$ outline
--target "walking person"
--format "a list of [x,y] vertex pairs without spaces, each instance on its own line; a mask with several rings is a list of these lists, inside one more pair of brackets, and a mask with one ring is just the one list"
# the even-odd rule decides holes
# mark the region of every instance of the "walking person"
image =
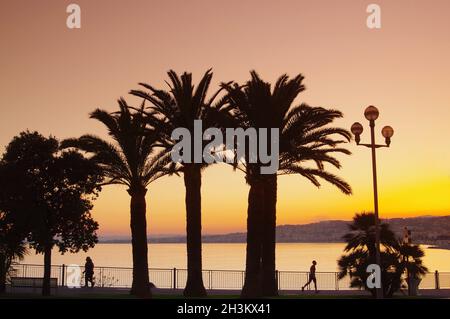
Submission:
[[310,285],[311,282],[315,283],[314,284],[316,294],[317,292],[318,294],[317,286],[317,282],[315,272],[316,274],[316,265],[317,263],[314,259],[312,262],[312,266],[310,267],[309,278],[308,282],[303,286],[302,287],[302,291],[304,291],[305,287]]
[[86,258],[85,269],[84,273],[85,275],[85,287],[89,287],[88,286],[89,281],[91,283],[91,287],[94,287],[93,274],[94,276],[94,264],[91,258],[89,257]]

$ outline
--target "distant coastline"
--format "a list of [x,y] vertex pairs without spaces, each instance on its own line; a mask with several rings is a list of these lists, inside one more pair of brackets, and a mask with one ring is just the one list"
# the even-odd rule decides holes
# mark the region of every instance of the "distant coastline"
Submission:
[[429,247],[428,245],[428,249],[445,249],[450,250],[450,243],[444,243],[442,244],[435,245],[431,244]]
[[[383,220],[389,223],[396,234],[401,237],[405,226],[412,231],[413,243],[427,244],[436,249],[450,249],[450,215],[448,216],[430,216],[406,218],[396,218]],[[337,220],[331,220],[299,225],[283,225],[277,226],[277,243],[343,243],[342,237],[348,230],[349,221]],[[246,243],[246,232],[236,232],[234,233],[211,235],[204,235],[202,239],[204,243]],[[150,236],[148,242],[151,243],[186,243],[186,236],[176,235],[168,235],[166,236]],[[106,236],[100,239],[100,243],[131,243],[130,237],[124,237]]]

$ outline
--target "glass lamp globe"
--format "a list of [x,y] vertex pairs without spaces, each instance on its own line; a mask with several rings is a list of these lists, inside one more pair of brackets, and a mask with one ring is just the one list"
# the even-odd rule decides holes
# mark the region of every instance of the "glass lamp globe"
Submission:
[[351,127],[351,132],[356,136],[361,135],[361,134],[363,131],[363,127],[359,122],[355,122]]
[[391,138],[393,136],[394,132],[393,128],[390,126],[387,126],[383,127],[383,128],[381,132],[383,136],[383,137],[387,138]]
[[364,114],[367,120],[371,121],[375,121],[378,117],[379,116],[379,112],[377,108],[374,106],[369,106],[365,109]]

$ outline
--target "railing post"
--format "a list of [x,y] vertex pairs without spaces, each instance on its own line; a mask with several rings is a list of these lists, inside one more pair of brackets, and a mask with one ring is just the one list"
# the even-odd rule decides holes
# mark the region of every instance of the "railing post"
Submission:
[[209,270],[209,290],[213,289],[212,288],[212,270]]
[[101,285],[102,289],[104,287],[103,272],[103,267],[101,267],[100,270],[100,275]]
[[435,289],[440,289],[439,276],[438,270],[436,270],[435,273]]
[[173,271],[173,289],[176,290],[177,286],[177,270],[174,266]]
[[335,272],[335,290],[339,290],[339,283],[338,274],[339,273]]
[[61,279],[61,286],[64,287],[65,285],[65,264],[62,264],[61,273],[62,278]]
[[279,275],[279,271],[277,270],[275,270],[275,279],[277,283],[277,290],[280,290],[280,286]]

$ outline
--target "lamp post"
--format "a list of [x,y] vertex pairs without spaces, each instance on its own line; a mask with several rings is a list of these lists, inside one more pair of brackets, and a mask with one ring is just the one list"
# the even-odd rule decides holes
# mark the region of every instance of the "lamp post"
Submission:
[[[360,143],[360,136],[363,131],[363,126],[359,122],[355,122],[351,127],[351,131],[355,136],[355,140],[357,145],[365,146],[371,148],[372,164],[373,182],[374,204],[375,226],[375,234],[376,262],[381,268],[380,245],[380,234],[378,206],[377,172],[376,163],[376,148],[385,147],[389,147],[391,142],[391,138],[393,135],[394,131],[392,127],[388,126],[383,127],[381,132],[385,140],[386,145],[380,145],[375,143],[375,134],[374,130],[375,126],[375,120],[379,117],[379,112],[377,108],[373,106],[368,106],[365,111],[364,114],[369,123],[371,136],[371,143],[369,144]],[[381,287],[376,289],[376,295],[378,299],[383,298],[383,292]]]

